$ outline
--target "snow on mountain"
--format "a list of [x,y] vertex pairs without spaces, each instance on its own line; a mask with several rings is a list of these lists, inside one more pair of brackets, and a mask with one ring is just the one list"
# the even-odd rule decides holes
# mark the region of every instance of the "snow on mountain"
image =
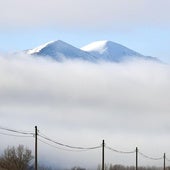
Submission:
[[115,43],[111,41],[106,41],[106,40],[104,41],[97,41],[89,44],[81,48],[83,50],[90,53],[92,55],[101,60],[108,61],[119,62],[126,59],[130,59],[135,57],[140,58],[145,58],[146,60],[146,56],[143,55],[128,48],[119,44]]
[[70,59],[81,59],[90,61],[94,61],[94,57],[90,54],[89,53],[75,47],[67,43],[60,40],[56,41],[52,41],[45,44],[39,46],[39,47],[32,49],[26,51],[27,54],[39,56],[46,56],[51,57],[56,60],[60,60],[59,61],[65,58]]
[[110,41],[97,41],[85,46],[80,49],[60,40],[56,41],[52,41],[45,44],[39,46],[39,47],[32,49],[26,51],[27,54],[38,56],[44,56],[51,57],[56,60],[60,61],[63,59],[77,59],[86,60],[92,62],[106,61],[109,62],[121,62],[127,60],[135,59],[137,58],[141,59],[159,61],[158,59],[153,57],[145,56],[126,47],[114,42]]

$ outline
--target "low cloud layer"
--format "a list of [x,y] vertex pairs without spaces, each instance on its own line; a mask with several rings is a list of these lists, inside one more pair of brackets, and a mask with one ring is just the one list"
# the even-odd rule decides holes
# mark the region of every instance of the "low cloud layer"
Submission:
[[[63,63],[59,63],[52,60],[47,60],[40,58],[33,58],[29,56],[17,55],[19,56],[0,55],[0,124],[6,127],[25,130],[34,131],[34,126],[37,125],[40,131],[54,139],[67,144],[83,146],[92,146],[101,144],[102,139],[105,139],[108,144],[118,149],[133,150],[136,146],[140,147],[143,151],[154,156],[159,156],[168,150],[170,146],[168,142],[170,139],[169,133],[170,127],[169,123],[170,115],[170,69],[169,65],[160,64],[147,61],[134,61],[120,64],[106,63],[95,64],[78,61],[67,61]],[[40,152],[41,158],[58,165],[63,163],[68,166],[72,166],[78,164],[84,166],[87,162],[82,160],[86,159],[90,165],[96,166],[100,161],[100,149],[92,154],[88,152],[77,157],[77,153],[69,153],[51,149],[48,145],[40,144]],[[114,161],[110,156],[106,159],[113,163],[123,163],[124,158],[114,154]],[[13,144],[9,141],[9,137],[2,136],[3,147]],[[30,143],[34,139],[13,139],[17,143],[21,142]],[[133,159],[131,156],[126,164],[133,164]],[[94,159],[89,159],[89,153]],[[61,162],[57,164],[56,159]],[[154,162],[150,162],[147,164],[154,164]],[[142,163],[146,164],[145,159]]]
[[76,0],[72,1],[68,0],[46,0],[42,1],[38,0],[35,1],[31,0],[27,1],[17,0],[9,1],[11,0],[0,1],[0,9],[1,13],[0,20],[0,24],[6,27],[10,26],[23,27],[42,26],[47,25],[56,26],[79,27],[94,27],[98,26],[102,27],[103,25],[115,28],[115,27],[130,26],[134,27],[140,24],[150,25],[165,26],[169,25],[169,12],[170,2],[166,0],[156,0],[158,1],[150,0],[137,0],[139,1],[130,0],[126,1],[122,0],[117,1],[109,0],[101,0],[99,1],[95,0],[91,1],[87,0]]

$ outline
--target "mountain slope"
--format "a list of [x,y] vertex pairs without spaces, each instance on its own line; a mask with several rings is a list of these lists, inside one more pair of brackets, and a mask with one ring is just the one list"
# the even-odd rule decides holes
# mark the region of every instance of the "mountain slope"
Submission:
[[85,60],[91,62],[107,61],[108,62],[122,62],[127,60],[138,59],[143,59],[148,60],[159,61],[158,59],[153,57],[145,56],[126,47],[111,41],[97,41],[85,46],[80,49],[77,48],[67,43],[60,40],[56,41],[52,41],[42,45],[36,48],[25,51],[28,54],[36,56],[41,56],[50,57],[58,61],[62,61],[64,59],[76,59]]
[[115,43],[111,41],[98,41],[91,43],[81,48],[83,50],[90,53],[92,55],[101,60],[108,61],[119,62],[126,59],[131,59],[135,57],[136,58],[142,58],[146,59],[147,57],[126,47],[119,44]]
[[75,47],[71,45],[60,40],[56,41],[52,41],[42,45],[36,48],[29,50],[26,51],[27,54],[41,56],[45,56],[52,57],[52,58],[60,61],[61,60],[64,58],[71,59],[80,59],[92,61],[94,60],[94,57],[90,54],[89,53]]

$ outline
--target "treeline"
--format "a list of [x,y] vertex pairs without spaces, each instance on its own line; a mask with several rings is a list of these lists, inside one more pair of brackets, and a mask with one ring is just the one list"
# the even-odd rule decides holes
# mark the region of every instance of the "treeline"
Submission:
[[0,170],[28,170],[31,166],[31,161],[33,158],[32,153],[31,155],[31,150],[28,150],[30,149],[24,147],[23,145],[19,145],[18,147],[8,147],[8,148],[4,150],[4,152],[0,157]]
[[[34,170],[34,162],[33,158],[34,158],[30,149],[27,148],[22,145],[17,146],[19,147],[14,147],[14,146],[6,148],[0,157],[0,170]],[[39,165],[38,170],[53,170],[55,169],[48,167],[40,166]]]
[[[136,167],[134,166],[126,166],[118,164],[112,165],[114,164],[105,164],[105,170],[136,170]],[[144,167],[146,166],[141,166],[137,168],[139,169],[137,170],[163,170],[163,167],[149,166]],[[86,168],[78,167],[74,167],[70,170],[86,170]],[[97,170],[102,170],[101,165],[98,165]],[[170,170],[170,167],[166,167],[166,170]]]
[[[34,163],[33,156],[30,149],[27,148],[22,145],[17,146],[19,147],[9,147],[4,150],[0,157],[0,170],[34,170]],[[105,170],[136,170],[136,167],[134,166],[126,166],[115,164],[117,165],[110,164],[106,164],[105,166]],[[153,167],[146,166],[148,167],[141,166],[137,168],[139,169],[137,170],[163,170],[163,168],[162,167],[158,167],[152,166]],[[38,170],[59,170],[58,168],[54,168],[48,167],[40,166],[39,165]],[[86,170],[86,168],[78,167],[76,166],[66,170]],[[101,170],[101,166],[100,165],[95,169],[97,170]],[[166,170],[170,170],[170,167],[166,167]],[[89,170],[89,168],[87,169]]]
[[[105,165],[105,170],[136,170],[136,167],[134,166],[126,166],[118,164],[112,165],[114,164],[109,164]],[[163,170],[163,167],[149,166],[144,167],[146,166],[140,166],[139,168],[138,166],[138,170]],[[99,165],[97,169],[97,170],[101,170],[101,166]],[[166,170],[170,170],[170,167],[166,167]]]

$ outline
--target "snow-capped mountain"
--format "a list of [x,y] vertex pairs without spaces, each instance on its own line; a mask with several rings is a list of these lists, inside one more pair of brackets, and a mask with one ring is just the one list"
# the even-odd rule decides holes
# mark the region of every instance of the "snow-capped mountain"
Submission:
[[63,59],[75,59],[86,60],[92,62],[106,61],[109,62],[121,62],[125,60],[129,60],[138,58],[141,59],[158,61],[158,59],[153,57],[145,56],[126,47],[111,41],[97,41],[89,44],[85,46],[80,49],[60,40],[56,41],[52,41],[45,44],[39,46],[39,47],[24,51],[28,54],[38,56],[47,56],[52,58],[58,61],[60,61]]
[[83,50],[90,53],[90,54],[94,56],[100,60],[116,62],[120,62],[124,60],[127,60],[135,58],[147,59],[151,59],[153,57],[147,57],[126,47],[119,44],[111,41],[106,41],[107,40],[103,41],[97,41],[89,44],[81,48]]
[[75,47],[67,43],[60,40],[56,41],[52,41],[45,44],[39,46],[39,47],[29,50],[26,51],[27,54],[41,56],[45,56],[52,57],[54,59],[59,61],[65,58],[70,59],[81,59],[90,61],[94,61],[94,57],[89,53]]

